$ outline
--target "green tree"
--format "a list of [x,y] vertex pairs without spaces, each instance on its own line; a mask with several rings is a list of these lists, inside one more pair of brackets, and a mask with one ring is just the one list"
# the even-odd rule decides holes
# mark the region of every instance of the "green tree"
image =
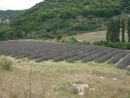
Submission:
[[12,27],[11,29],[10,25],[5,25],[7,24],[2,25],[1,23],[0,28],[0,40],[5,40],[12,39],[13,36],[12,35],[13,31],[12,33]]
[[125,19],[122,19],[121,22],[121,30],[122,38],[122,42],[125,42],[125,34],[126,28]]
[[128,23],[127,28],[128,40],[130,43],[130,18],[128,18]]
[[115,40],[114,41],[115,38],[114,34],[115,32],[115,24],[114,19],[111,19],[110,22],[110,39],[113,43]]
[[107,26],[106,39],[107,41],[111,41],[111,29],[110,24],[111,26],[110,21],[108,24],[107,22]]
[[115,41],[118,42],[120,41],[120,37],[119,39],[120,35],[120,18],[117,18],[115,21],[115,25],[114,23],[115,27],[115,31],[114,38],[115,36]]
[[108,41],[115,42],[119,42],[120,41],[119,36],[120,38],[120,18],[116,19],[110,19],[108,25],[107,23],[107,27],[106,40]]

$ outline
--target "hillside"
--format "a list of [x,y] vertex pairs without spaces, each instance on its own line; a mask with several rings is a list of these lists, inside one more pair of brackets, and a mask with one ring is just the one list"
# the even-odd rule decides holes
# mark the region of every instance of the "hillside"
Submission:
[[13,23],[13,27],[15,27],[15,31],[19,33],[17,35],[22,38],[23,37],[33,38],[34,37],[44,37],[51,38],[59,36],[71,35],[79,33],[82,33],[86,31],[92,31],[98,29],[105,29],[105,25],[107,20],[112,17],[115,16],[120,15],[122,12],[129,13],[130,6],[129,5],[130,2],[127,0],[63,0],[65,1],[59,0],[44,0],[46,1],[40,3],[36,5],[30,9],[26,10],[23,14],[14,19]]
[[13,19],[17,16],[25,12],[23,11],[25,10],[8,10],[6,11],[0,10],[0,40],[4,40],[13,39],[15,36],[15,32],[14,34],[13,29],[11,25]]
[[10,10],[4,11],[0,10],[0,23],[10,23],[12,19],[18,15],[19,15],[24,11],[19,11],[15,10],[15,11]]

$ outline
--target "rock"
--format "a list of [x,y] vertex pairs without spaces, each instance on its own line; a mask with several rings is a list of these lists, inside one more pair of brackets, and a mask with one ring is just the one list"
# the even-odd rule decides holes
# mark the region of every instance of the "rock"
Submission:
[[71,84],[72,88],[73,89],[77,89],[77,92],[79,96],[82,96],[88,91],[89,85],[85,83],[83,84]]
[[52,88],[55,88],[55,85],[52,85]]
[[112,80],[117,81],[117,78],[112,78]]
[[100,79],[104,79],[104,77],[102,76],[100,76]]
[[84,92],[81,92],[77,95],[82,96],[84,95]]
[[90,88],[90,91],[94,91],[96,89],[94,88]]

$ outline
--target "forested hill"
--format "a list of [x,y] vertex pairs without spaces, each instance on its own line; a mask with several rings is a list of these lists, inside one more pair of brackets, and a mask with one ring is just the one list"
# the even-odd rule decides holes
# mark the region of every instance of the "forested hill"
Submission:
[[0,23],[9,23],[12,19],[18,15],[20,15],[23,11],[14,10],[10,10],[4,11],[0,10]]
[[99,29],[104,29],[107,20],[114,16],[120,15],[122,13],[130,13],[130,1],[128,0],[44,0],[44,2],[42,2],[36,5],[30,9],[26,10],[24,14],[21,15],[14,19],[13,24],[14,29],[15,27],[15,31],[19,37],[23,37],[25,36],[29,38],[34,37],[44,37],[51,38],[64,35],[70,35],[83,32]]

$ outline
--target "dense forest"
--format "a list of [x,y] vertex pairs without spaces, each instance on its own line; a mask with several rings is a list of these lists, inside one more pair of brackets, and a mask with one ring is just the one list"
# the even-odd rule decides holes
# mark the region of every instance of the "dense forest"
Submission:
[[[7,30],[3,29],[5,33],[6,32],[9,31],[6,35],[10,32],[11,36],[9,36],[5,39],[10,38],[60,38],[63,36],[71,35],[81,33],[85,33],[83,32],[97,30],[106,29],[106,27],[107,21],[113,17],[118,16],[124,13],[129,14],[130,12],[130,1],[126,0],[44,0],[44,2],[42,2],[27,10],[23,13],[14,18],[11,24],[9,25]],[[0,32],[3,32],[1,28],[1,30]],[[3,33],[0,33],[0,34],[4,34]]]

